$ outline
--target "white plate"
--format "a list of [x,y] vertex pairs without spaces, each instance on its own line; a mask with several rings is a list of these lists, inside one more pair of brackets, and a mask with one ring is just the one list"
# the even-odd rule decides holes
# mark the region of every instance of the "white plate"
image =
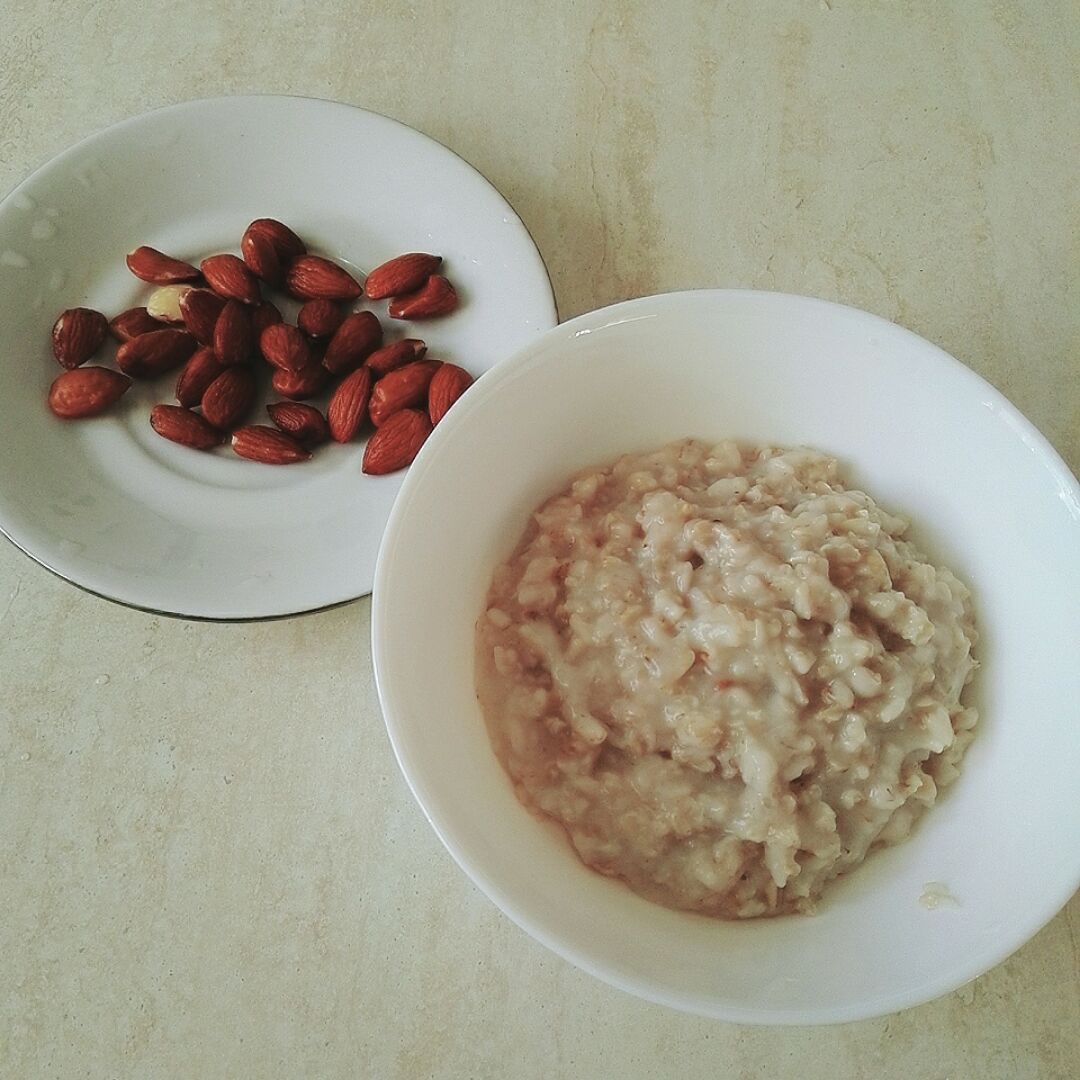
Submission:
[[326,447],[304,465],[274,468],[237,459],[227,448],[206,455],[163,441],[148,425],[151,403],[171,399],[173,377],[135,385],[112,414],[88,421],[61,423],[44,407],[47,388],[60,370],[50,354],[50,329],[59,310],[81,304],[112,315],[140,301],[148,290],[125,270],[124,253],[142,242],[185,258],[238,249],[240,233],[255,216],[275,216],[294,227],[312,248],[364,271],[405,250],[440,252],[464,302],[452,317],[402,325],[385,318],[385,303],[374,305],[390,335],[423,337],[434,355],[480,373],[557,322],[551,288],[537,248],[511,207],[474,169],[440,144],[390,119],[339,103],[268,96],[215,99],[177,105],[123,122],[80,143],[41,168],[0,204],[0,357],[0,418],[5,444],[0,459],[0,529],[42,565],[92,592],[140,608],[195,617],[237,619],[291,614],[353,599],[370,591],[379,540],[404,474],[373,478],[361,475],[362,444]]
[[[853,1020],[904,1008],[952,989],[1006,957],[1058,911],[1080,883],[1080,738],[1080,487],[1040,434],[992,387],[930,343],[875,316],[834,304],[781,294],[719,291],[648,297],[572,319],[497,367],[441,423],[406,479],[380,554],[371,619],[379,695],[398,760],[419,802],[455,859],[510,917],[564,957],[627,991],[690,1012],[746,1023],[812,1023]],[[972,584],[979,632],[977,694],[982,720],[959,777],[906,842],[879,853],[831,887],[818,914],[733,923],[667,910],[582,866],[560,830],[537,821],[519,803],[488,742],[473,683],[473,632],[493,567],[508,554],[535,506],[575,470],[686,436],[814,445],[839,455],[847,475],[890,508],[910,514],[918,541]],[[943,883],[959,904],[930,910],[919,900],[929,882]],[[430,559],[430,521],[439,521],[439,560]]]

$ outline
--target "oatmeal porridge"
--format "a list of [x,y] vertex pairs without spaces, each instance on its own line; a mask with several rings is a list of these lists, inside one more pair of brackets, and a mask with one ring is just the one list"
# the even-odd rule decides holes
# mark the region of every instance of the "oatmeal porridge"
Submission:
[[477,630],[477,689],[496,751],[525,805],[561,824],[584,863],[665,905],[734,919],[810,909],[830,880],[858,865],[874,847],[898,842],[953,777],[973,734],[977,714],[961,700],[975,669],[973,616],[968,589],[948,570],[929,562],[905,536],[907,524],[840,480],[836,461],[820,452],[687,440],[584,472],[539,508],[512,557],[497,570]]

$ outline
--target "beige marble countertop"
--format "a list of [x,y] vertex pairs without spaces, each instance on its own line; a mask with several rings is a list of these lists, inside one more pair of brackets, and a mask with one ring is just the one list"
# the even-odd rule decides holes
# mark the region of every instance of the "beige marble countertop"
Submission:
[[[622,995],[555,958],[500,915],[451,862],[412,800],[391,756],[371,679],[367,601],[308,618],[257,625],[196,625],[125,610],[79,592],[0,543],[0,1077],[743,1078],[1074,1078],[1080,1054],[1080,899],[999,968],[945,999],[888,1018],[828,1029],[751,1029],[691,1018]],[[1080,246],[1074,134],[1080,110],[1080,7],[1073,3],[811,0],[778,2],[462,3],[431,6],[350,2],[253,4],[17,1],[0,6],[0,191],[89,131],[158,105],[204,95],[269,91],[337,98],[389,114],[443,141],[480,168],[516,205],[547,260],[563,317],[641,293],[717,284],[788,290],[842,300],[894,319],[937,342],[997,384],[1080,468]]]

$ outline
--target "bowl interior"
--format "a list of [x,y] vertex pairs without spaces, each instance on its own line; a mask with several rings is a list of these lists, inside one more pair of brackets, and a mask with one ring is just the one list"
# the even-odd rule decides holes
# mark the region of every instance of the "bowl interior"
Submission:
[[[469,165],[438,143],[388,118],[327,101],[268,96],[215,99],[186,103],[125,121],[82,142],[41,168],[0,205],[0,283],[6,316],[0,326],[0,417],[5,435],[0,464],[0,528],[39,561],[94,592],[138,606],[199,617],[240,618],[294,613],[349,599],[370,591],[379,541],[402,476],[362,477],[360,445],[325,447],[310,463],[283,469],[238,460],[227,447],[203,455],[167,442],[152,432],[147,416],[154,401],[171,400],[175,375],[135,385],[113,412],[90,421],[61,424],[45,408],[45,394],[59,370],[51,354],[48,335],[59,310],[84,304],[112,315],[144,301],[150,289],[126,271],[124,254],[143,242],[188,259],[238,248],[240,234],[252,217],[275,216],[293,225],[314,249],[363,271],[404,250],[441,252],[464,300],[459,312],[429,324],[392,322],[383,303],[373,306],[391,337],[422,336],[435,354],[479,373],[555,324],[555,312],[546,272],[530,236],[504,199]],[[268,422],[260,403],[249,422]]]
[[[1080,741],[1075,738],[1080,676],[1080,501],[1074,479],[1034,429],[991,387],[935,347],[878,317],[828,303],[776,294],[720,291],[650,297],[597,312],[560,326],[484,378],[440,426],[414,466],[392,516],[377,572],[373,629],[377,676],[391,739],[414,792],[452,854],[504,911],[561,955],[628,991],[689,1011],[745,1022],[798,1023],[848,1020],[892,1011],[943,993],[982,972],[1021,944],[1061,907],[1080,881]],[[983,719],[961,776],[906,843],[876,855],[832,890],[816,916],[730,923],[664,910],[582,867],[558,829],[533,818],[519,804],[489,745],[473,687],[473,628],[494,565],[510,551],[534,506],[578,468],[688,435],[819,447],[840,457],[850,482],[863,486],[887,508],[911,516],[917,541],[973,585],[980,634],[977,700]],[[941,882],[959,902],[931,910],[919,900],[928,882]]]

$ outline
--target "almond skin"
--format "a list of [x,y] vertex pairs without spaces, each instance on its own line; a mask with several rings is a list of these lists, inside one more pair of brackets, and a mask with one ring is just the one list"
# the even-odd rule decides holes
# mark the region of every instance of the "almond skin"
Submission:
[[333,301],[325,299],[309,300],[301,307],[297,315],[297,324],[304,333],[313,338],[331,338],[343,322],[345,315]]
[[292,371],[284,369],[274,369],[271,379],[271,384],[274,391],[283,397],[296,401],[307,399],[315,396],[323,390],[329,378],[329,374],[320,364],[314,363],[307,367]]
[[156,284],[169,284],[196,281],[200,275],[199,269],[190,264],[169,256],[149,246],[140,246],[127,255],[126,260],[129,270],[139,279]]
[[209,450],[221,443],[221,434],[197,413],[182,407],[162,403],[154,406],[150,414],[150,422],[155,431],[162,437],[193,449]]
[[173,329],[163,329],[141,335],[121,345],[116,354],[117,364],[125,374],[139,378],[154,377],[183,364],[195,350],[197,343],[192,335],[184,331]]
[[55,415],[63,419],[82,419],[100,414],[116,403],[131,386],[131,378],[113,370],[95,366],[75,368],[64,372],[55,379],[50,388],[47,401],[50,409]]
[[255,380],[250,370],[244,366],[233,366],[226,369],[211,383],[201,399],[202,415],[212,426],[221,430],[231,430],[247,414],[253,404],[255,393]]
[[372,377],[370,370],[365,367],[360,367],[345,377],[331,396],[327,409],[327,420],[332,438],[339,443],[349,442],[357,435],[366,418],[371,391]]
[[273,427],[258,425],[252,425],[240,428],[233,432],[231,441],[234,452],[239,456],[262,463],[278,465],[295,463],[310,459],[311,453],[292,437]]
[[164,324],[153,318],[147,311],[145,307],[133,307],[115,316],[109,323],[109,328],[112,335],[118,342],[122,343],[142,334],[166,328]]
[[291,401],[274,403],[267,406],[267,411],[273,423],[282,431],[308,447],[319,445],[329,440],[330,434],[328,423],[319,410],[309,405]]
[[414,361],[422,359],[426,352],[426,345],[421,339],[404,339],[381,348],[370,354],[365,361],[365,365],[371,369],[375,378],[379,378],[389,372]]
[[251,221],[244,233],[244,237],[256,235],[268,241],[274,248],[282,264],[286,264],[307,252],[306,244],[295,232],[278,220],[269,218],[262,218]]
[[303,255],[291,261],[285,279],[286,290],[294,297],[301,300],[320,299],[347,301],[358,299],[362,294],[362,287],[350,273],[337,264],[320,256]]
[[181,298],[180,309],[185,327],[196,339],[200,345],[212,345],[217,321],[226,302],[225,298],[208,289],[193,288]]
[[235,300],[228,300],[223,308],[215,326],[213,345],[214,351],[222,365],[226,367],[245,363],[254,352],[254,341],[251,328],[251,320],[248,307]]
[[277,250],[271,240],[265,234],[249,231],[244,234],[241,243],[242,260],[255,276],[272,285],[279,285],[283,278],[283,269],[281,259]]
[[194,352],[186,363],[177,380],[175,391],[175,395],[180,405],[190,409],[199,405],[208,387],[225,369],[219,362],[212,348],[208,346],[202,346]]
[[365,295],[373,301],[417,291],[439,267],[442,261],[441,256],[422,253],[407,253],[383,263],[368,274],[364,286]]
[[254,342],[258,343],[262,333],[268,326],[278,324],[283,321],[281,313],[275,305],[269,301],[264,300],[252,309],[251,314],[252,333]]
[[281,323],[267,327],[262,333],[259,340],[260,351],[268,363],[275,368],[292,371],[310,367],[316,360],[310,344],[307,339],[298,328],[289,324]]
[[52,351],[59,364],[66,369],[73,369],[85,363],[96,353],[103,343],[108,332],[108,323],[104,315],[95,310],[81,307],[66,310],[57,318],[52,330]]
[[408,364],[391,372],[379,379],[372,390],[369,411],[373,424],[378,427],[397,411],[423,403],[434,374],[442,366],[439,360],[425,360]]
[[383,332],[377,317],[371,311],[362,311],[347,316],[331,339],[323,359],[323,364],[332,374],[344,374],[360,366],[369,355],[381,345]]
[[391,318],[416,320],[436,317],[448,314],[457,308],[459,302],[455,289],[448,279],[440,275],[432,275],[421,288],[411,293],[397,297],[391,303],[388,310]]
[[231,254],[218,254],[203,260],[201,266],[203,275],[213,291],[227,299],[235,299],[250,305],[258,304],[262,299],[257,279],[240,258]]
[[433,427],[437,424],[451,407],[473,382],[472,376],[462,368],[445,362],[434,374],[428,388],[428,414]]
[[368,442],[364,455],[362,465],[363,472],[370,475],[381,475],[395,471],[410,465],[433,429],[427,414],[416,409],[403,409],[390,417],[383,426],[378,429]]

